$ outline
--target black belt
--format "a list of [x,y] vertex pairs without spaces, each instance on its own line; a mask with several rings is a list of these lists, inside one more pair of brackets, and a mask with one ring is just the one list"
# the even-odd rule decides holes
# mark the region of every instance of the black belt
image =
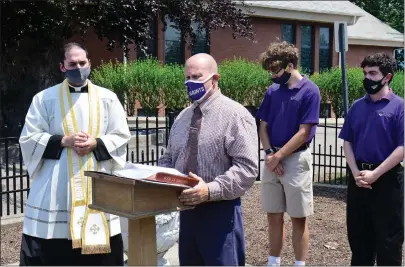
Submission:
[[[359,169],[362,170],[369,170],[371,171],[376,169],[382,163],[370,163],[358,161],[356,161],[356,163]],[[394,170],[401,166],[401,164],[399,164],[395,166],[389,171]]]
[[[292,153],[294,153],[299,152],[307,149],[308,147],[309,149],[309,144],[306,143],[302,145],[297,149]],[[282,148],[280,147],[272,147],[275,151],[276,152],[280,150]]]

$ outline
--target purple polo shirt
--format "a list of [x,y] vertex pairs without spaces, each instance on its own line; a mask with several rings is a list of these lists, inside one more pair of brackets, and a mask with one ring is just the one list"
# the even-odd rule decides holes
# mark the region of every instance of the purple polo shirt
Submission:
[[373,102],[368,94],[354,102],[347,115],[342,129],[339,135],[340,138],[352,144],[355,160],[374,164],[383,162],[397,147],[404,145],[404,123],[403,119],[404,113],[404,100],[400,97],[391,92],[388,95],[380,100]]
[[282,147],[298,132],[300,124],[313,124],[310,135],[306,143],[310,143],[316,131],[316,126],[319,122],[320,102],[321,97],[318,86],[311,81],[304,75],[294,88],[289,89],[286,85],[272,84],[267,90],[262,103],[256,115],[260,120],[266,121],[271,145],[277,147]]

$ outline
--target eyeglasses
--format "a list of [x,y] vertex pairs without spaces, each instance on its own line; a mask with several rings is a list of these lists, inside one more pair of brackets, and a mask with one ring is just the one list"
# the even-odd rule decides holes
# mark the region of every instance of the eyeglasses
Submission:
[[287,67],[284,69],[285,68],[280,68],[279,70],[275,72],[271,72],[270,70],[269,74],[271,75],[275,75],[279,73],[280,71],[281,73],[281,70],[285,69],[283,70],[288,70],[288,64]]

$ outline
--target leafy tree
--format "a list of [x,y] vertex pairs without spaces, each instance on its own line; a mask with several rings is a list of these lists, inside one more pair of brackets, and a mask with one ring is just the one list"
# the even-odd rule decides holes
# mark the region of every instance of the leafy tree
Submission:
[[404,0],[350,0],[350,1],[366,11],[392,27],[402,33],[404,33]]
[[[404,0],[349,0],[380,20],[402,33],[404,33]],[[400,71],[404,69],[404,52],[403,48],[395,52],[395,57],[397,61],[397,67]]]
[[[57,64],[60,60],[60,48],[66,40],[78,34],[83,38],[90,29],[94,30],[99,39],[107,40],[107,49],[122,48],[126,54],[131,44],[145,52],[150,35],[151,22],[157,17],[162,19],[165,28],[164,14],[167,14],[171,20],[175,22],[175,28],[181,32],[183,41],[192,47],[201,31],[205,30],[209,33],[218,29],[228,27],[232,28],[234,37],[254,38],[252,27],[248,14],[243,13],[234,1],[228,0],[118,0],[110,1],[88,0],[56,0],[34,1],[0,0],[0,90],[1,96],[2,122],[6,123],[10,114],[19,115],[19,120],[24,117],[32,96],[40,90],[60,81],[61,77]],[[193,31],[192,23],[199,25],[197,31]],[[16,109],[12,109],[18,101],[22,104]],[[207,34],[209,44],[209,34]]]

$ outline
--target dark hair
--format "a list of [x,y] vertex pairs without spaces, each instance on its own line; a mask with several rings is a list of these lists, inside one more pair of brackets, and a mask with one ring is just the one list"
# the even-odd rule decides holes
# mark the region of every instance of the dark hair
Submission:
[[367,67],[372,67],[377,66],[384,77],[385,76],[389,73],[393,74],[391,78],[389,82],[390,84],[394,76],[394,72],[396,71],[396,67],[397,65],[396,60],[385,53],[377,53],[367,56],[362,62],[360,67],[364,69],[367,65]]
[[297,68],[298,60],[298,49],[293,45],[285,41],[281,42],[277,41],[270,44],[266,51],[262,53],[259,60],[263,68],[263,69],[273,71],[276,69],[280,70],[282,68],[286,68],[289,63],[292,63],[295,69]]
[[85,51],[86,55],[86,56],[89,60],[89,55],[87,49],[82,45],[78,43],[74,42],[70,42],[66,44],[65,44],[62,49],[61,52],[60,57],[62,65],[65,59],[65,54],[71,50],[71,49],[76,47],[81,49]]

